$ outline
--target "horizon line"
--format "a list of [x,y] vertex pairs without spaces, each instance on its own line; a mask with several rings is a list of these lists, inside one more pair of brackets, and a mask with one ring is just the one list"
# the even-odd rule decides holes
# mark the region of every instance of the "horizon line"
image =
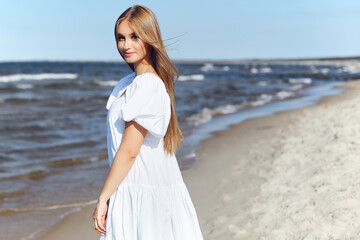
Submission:
[[[207,58],[201,59],[182,58],[170,59],[174,62],[231,62],[254,61],[294,61],[317,60],[360,60],[360,55],[354,55],[352,56],[339,56],[317,57],[282,58],[240,58],[212,59]],[[105,60],[97,59],[99,60],[89,59],[88,60],[82,59],[75,60],[67,59],[35,59],[31,60],[0,60],[0,63],[23,62],[106,62],[127,63],[123,59],[115,60],[107,59],[109,60]]]

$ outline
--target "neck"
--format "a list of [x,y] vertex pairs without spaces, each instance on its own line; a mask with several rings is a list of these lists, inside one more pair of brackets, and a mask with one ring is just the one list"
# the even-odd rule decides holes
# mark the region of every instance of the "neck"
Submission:
[[141,74],[149,72],[152,73],[156,73],[155,69],[151,66],[150,67],[140,68],[135,68],[135,75],[137,76]]
[[154,73],[156,74],[156,72],[152,65],[147,59],[143,59],[141,62],[134,64],[134,68],[135,74],[136,76],[147,72]]

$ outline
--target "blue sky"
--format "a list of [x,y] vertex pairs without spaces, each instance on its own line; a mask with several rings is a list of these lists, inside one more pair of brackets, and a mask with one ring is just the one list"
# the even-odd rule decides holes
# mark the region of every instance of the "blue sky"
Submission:
[[205,1],[189,0],[176,1],[154,0],[148,1],[108,0],[64,0],[60,1],[38,0],[0,0],[0,61],[33,60],[103,60],[107,61],[122,60],[117,51],[113,34],[114,23],[119,15],[127,8],[135,4],[142,4],[150,8],[157,16],[164,39],[177,37],[164,43],[168,46],[168,53],[172,59],[250,59],[322,57],[352,56],[360,55],[360,0],[297,0],[209,0]]

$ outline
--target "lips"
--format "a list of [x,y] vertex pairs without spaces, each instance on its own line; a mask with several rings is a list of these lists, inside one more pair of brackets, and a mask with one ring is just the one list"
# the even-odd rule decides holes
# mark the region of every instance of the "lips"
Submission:
[[133,52],[126,52],[124,55],[127,57],[129,57],[135,53]]

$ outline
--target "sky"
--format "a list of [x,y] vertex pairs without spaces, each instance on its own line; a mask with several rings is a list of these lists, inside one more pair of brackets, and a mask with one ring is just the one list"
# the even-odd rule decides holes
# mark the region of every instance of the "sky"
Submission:
[[192,0],[170,1],[161,0],[141,1],[117,0],[51,0],[0,0],[0,61],[52,60],[57,61],[122,61],[121,57],[117,51],[113,32],[115,22],[119,15],[130,6],[137,4],[145,5],[153,11],[157,17],[169,56],[174,60],[217,60],[303,58],[360,56],[360,0],[354,0],[206,0]]

